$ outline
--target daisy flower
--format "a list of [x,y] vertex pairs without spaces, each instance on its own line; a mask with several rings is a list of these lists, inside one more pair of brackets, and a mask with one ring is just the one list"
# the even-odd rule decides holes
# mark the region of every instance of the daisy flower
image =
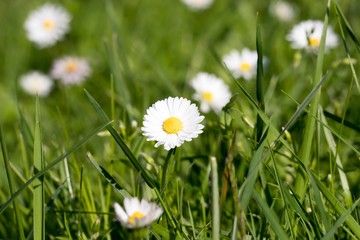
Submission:
[[239,78],[241,77],[245,79],[245,80],[249,80],[255,77],[256,76],[257,66],[257,52],[255,51],[250,51],[249,49],[245,48],[240,53],[236,50],[232,50],[229,54],[223,57],[223,61],[224,65],[228,68],[235,78]]
[[38,47],[43,48],[49,47],[55,44],[56,42],[61,40],[70,29],[69,25],[71,18],[69,14],[63,7],[53,4],[47,3],[30,13],[30,14],[26,20],[24,26],[27,33],[27,36],[30,41],[35,43]]
[[144,227],[150,225],[154,221],[158,219],[163,213],[163,209],[155,203],[149,202],[143,199],[142,198],[141,203],[138,198],[124,198],[124,208],[119,205],[118,203],[114,203],[114,208],[116,216],[116,220],[118,220],[124,227],[132,229]]
[[[287,34],[286,39],[291,42],[291,47],[295,49],[305,49],[309,51],[316,51],[319,46],[322,34],[323,22],[318,20],[308,20],[299,23]],[[336,47],[338,44],[338,38],[330,26],[328,26],[326,34],[326,38],[325,47],[327,49]]]
[[227,85],[223,81],[223,80],[219,78],[212,74],[201,72],[196,75],[190,82],[190,84],[196,92],[193,97],[196,101],[197,100],[201,102],[200,109],[202,112],[206,113],[213,109],[218,115],[222,109],[229,101],[231,97],[231,94]]
[[183,3],[187,5],[190,9],[197,11],[198,10],[203,10],[209,7],[210,7],[213,2],[213,0],[182,0]]
[[91,69],[87,61],[87,60],[78,57],[70,56],[65,56],[54,61],[51,72],[51,76],[55,79],[57,79],[61,81],[64,85],[74,85],[82,83],[91,73]]
[[50,92],[53,86],[53,81],[46,75],[37,71],[33,71],[23,75],[20,79],[20,85],[24,91],[32,95],[37,95],[41,97],[46,97]]
[[173,148],[178,147],[186,141],[190,141],[201,133],[204,126],[200,123],[204,118],[204,116],[200,116],[197,106],[184,98],[174,97],[169,97],[165,99],[158,101],[148,108],[144,118],[142,130],[144,136],[146,136],[148,141],[157,141],[154,147],[164,145],[165,150],[169,150]]

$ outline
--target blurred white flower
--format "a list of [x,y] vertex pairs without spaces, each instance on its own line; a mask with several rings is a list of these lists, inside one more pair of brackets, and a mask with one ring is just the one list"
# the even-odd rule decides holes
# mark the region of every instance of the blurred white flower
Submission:
[[275,16],[280,20],[284,22],[288,22],[292,20],[295,16],[295,9],[293,5],[288,2],[279,0],[281,1],[276,1],[276,2],[270,5],[270,13]]
[[86,80],[86,79],[91,73],[91,69],[88,63],[88,61],[82,58],[77,57],[73,56],[65,56],[54,61],[51,72],[51,76],[55,79],[57,79],[61,81],[64,85],[76,85],[81,83]]
[[184,98],[174,97],[170,97],[163,100],[158,101],[148,108],[144,118],[142,130],[144,136],[146,136],[148,141],[157,141],[154,147],[164,145],[165,150],[169,150],[173,148],[178,147],[186,141],[190,141],[201,133],[204,126],[200,123],[204,118],[204,116],[200,116],[197,106]]
[[53,82],[50,78],[50,77],[44,74],[37,71],[33,71],[23,75],[20,79],[20,85],[24,91],[32,95],[37,95],[41,97],[46,97],[50,92],[53,86]]
[[190,82],[190,84],[196,92],[193,97],[196,101],[197,100],[201,102],[200,109],[202,112],[206,113],[213,109],[215,113],[219,114],[224,106],[228,103],[231,97],[231,94],[228,87],[223,80],[215,76],[215,75],[203,72],[199,72]]
[[249,80],[255,77],[257,72],[257,60],[258,56],[256,51],[250,51],[249,49],[245,48],[240,53],[236,50],[232,50],[229,54],[224,56],[223,58],[223,62],[225,66],[229,69],[229,71],[233,74],[234,78],[239,78],[241,77],[245,79],[245,80]]
[[185,4],[191,9],[196,11],[199,10],[203,10],[211,6],[213,2],[213,0],[180,0]]
[[158,219],[163,213],[163,209],[155,203],[149,202],[143,199],[142,198],[141,203],[138,198],[124,198],[124,208],[119,205],[118,203],[114,203],[114,207],[116,216],[116,220],[118,220],[124,227],[132,229],[144,227],[150,225],[154,221]]
[[44,5],[30,13],[30,14],[26,20],[24,26],[29,40],[35,43],[38,47],[43,48],[49,47],[55,44],[56,42],[61,40],[70,29],[69,25],[71,18],[68,12],[62,7],[58,5],[46,3]]
[[[286,39],[291,42],[291,47],[295,49],[305,49],[311,52],[317,51],[320,43],[322,32],[323,22],[318,20],[307,20],[300,23],[293,27],[293,29],[286,35]],[[338,37],[329,25],[327,29],[326,36],[325,49],[333,48],[338,45]]]

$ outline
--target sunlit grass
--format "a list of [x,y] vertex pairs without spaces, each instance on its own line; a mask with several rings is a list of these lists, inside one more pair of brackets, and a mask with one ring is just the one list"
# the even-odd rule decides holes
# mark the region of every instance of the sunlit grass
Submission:
[[[27,40],[23,25],[29,12],[41,5],[41,0],[0,2],[0,19],[4,23],[0,32],[0,53],[4,60],[0,67],[0,140],[1,144],[0,179],[0,239],[126,239],[139,234],[115,221],[114,202],[122,205],[125,198],[136,197],[154,202],[163,208],[163,215],[149,225],[147,239],[318,239],[360,239],[359,136],[360,130],[358,65],[360,53],[358,31],[360,6],[355,0],[301,1],[294,2],[295,16],[289,21],[283,21],[271,13],[270,8],[276,1],[215,1],[209,8],[195,12],[179,1],[144,0],[106,1],[58,1],[72,16],[71,29],[64,39],[49,48],[40,49]],[[171,96],[187,98],[199,106],[189,81],[199,72],[208,72],[223,80],[232,93],[232,98],[219,114],[215,112],[204,113],[203,132],[196,138],[168,151],[161,146],[154,148],[155,141],[146,141],[141,129],[146,111],[154,102]],[[30,96],[20,88],[19,77],[33,69],[49,74],[54,60],[65,55],[81,56],[89,60],[92,74],[80,85],[66,86],[57,81],[48,97]],[[292,49],[285,36],[295,24],[308,19],[322,20],[324,25],[319,47],[315,52]],[[232,48],[240,51],[245,48],[258,52],[257,76],[248,81],[241,78],[235,79],[221,60]],[[340,38],[337,48],[325,50],[325,35],[327,26],[331,26]]]

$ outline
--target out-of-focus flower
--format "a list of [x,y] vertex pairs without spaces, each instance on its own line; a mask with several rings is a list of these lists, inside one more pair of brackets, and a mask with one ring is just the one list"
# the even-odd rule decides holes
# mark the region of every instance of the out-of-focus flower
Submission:
[[211,6],[213,2],[213,0],[182,0],[183,3],[187,5],[190,9],[197,11],[199,10],[203,10]]
[[24,91],[32,95],[37,95],[41,97],[46,97],[50,92],[53,86],[53,82],[50,78],[50,77],[44,74],[37,71],[33,71],[23,75],[20,79],[20,85]]
[[[320,43],[322,32],[323,22],[318,20],[307,20],[300,23],[293,27],[293,29],[286,35],[286,39],[291,42],[291,47],[295,49],[305,49],[310,52],[317,51]],[[327,29],[326,36],[325,49],[335,48],[338,44],[338,37],[329,25]]]
[[222,109],[229,101],[231,97],[231,94],[228,87],[223,80],[215,76],[215,75],[203,72],[199,72],[190,82],[190,84],[196,92],[193,97],[196,101],[197,100],[201,102],[200,109],[202,112],[206,113],[213,109],[218,115]]
[[296,13],[294,6],[288,2],[279,0],[281,1],[277,1],[270,5],[270,9],[269,9],[271,14],[276,17],[280,20],[284,22],[287,22],[292,21]]
[[225,65],[233,75],[236,79],[241,77],[245,79],[245,80],[249,80],[255,77],[256,76],[257,66],[257,52],[255,51],[250,51],[249,49],[245,48],[240,53],[236,50],[232,50],[229,54],[224,56],[223,58],[223,62]]
[[144,118],[142,130],[144,136],[146,136],[148,141],[157,141],[154,147],[164,145],[165,150],[169,150],[173,148],[178,147],[186,141],[190,141],[201,133],[204,126],[200,123],[204,118],[204,116],[200,116],[197,106],[184,98],[174,97],[169,97],[165,99],[158,101],[148,108]]
[[77,57],[73,56],[66,56],[61,58],[54,61],[51,72],[51,76],[55,79],[57,79],[61,81],[64,85],[76,85],[81,83],[86,80],[86,79],[91,73],[91,69],[88,63],[88,61],[82,58]]
[[144,227],[150,225],[154,221],[158,219],[163,213],[163,209],[155,203],[149,202],[144,199],[143,198],[140,202],[138,198],[124,198],[124,207],[121,207],[118,203],[114,203],[114,207],[116,216],[116,220],[117,220],[125,227],[131,229]]
[[46,3],[44,5],[30,13],[30,14],[26,20],[24,26],[27,33],[27,36],[30,41],[35,43],[38,47],[43,48],[53,46],[56,42],[61,40],[70,29],[69,25],[71,18],[68,12],[62,7],[54,4]]

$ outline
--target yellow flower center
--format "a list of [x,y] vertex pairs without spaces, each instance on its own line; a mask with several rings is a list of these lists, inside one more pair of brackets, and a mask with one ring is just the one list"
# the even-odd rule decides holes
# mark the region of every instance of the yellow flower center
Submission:
[[78,67],[76,63],[77,62],[75,62],[71,60],[67,62],[66,65],[66,70],[68,73],[72,73],[77,71]]
[[248,63],[242,63],[240,66],[240,70],[245,71],[249,71],[251,69],[251,65]]
[[54,29],[54,22],[51,20],[48,19],[43,22],[43,27],[48,30],[52,29],[53,27]]
[[163,129],[166,133],[171,134],[176,134],[182,129],[183,125],[182,121],[179,118],[175,117],[171,117],[167,119],[166,119],[163,124]]
[[128,222],[131,224],[133,224],[138,220],[142,219],[144,216],[144,214],[140,212],[137,211],[135,212],[129,217]]
[[309,41],[309,45],[312,47],[318,47],[320,43],[320,40],[317,38],[312,38],[310,37],[308,41]]
[[205,101],[210,102],[213,100],[213,94],[210,92],[204,92],[202,95],[202,97]]

